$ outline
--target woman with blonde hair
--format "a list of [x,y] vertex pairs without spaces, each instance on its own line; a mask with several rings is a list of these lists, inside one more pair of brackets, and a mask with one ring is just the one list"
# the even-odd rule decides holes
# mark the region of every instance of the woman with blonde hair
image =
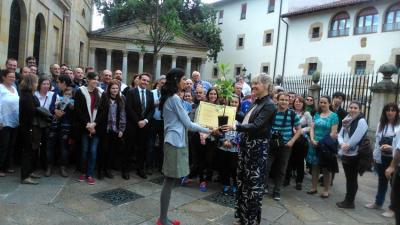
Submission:
[[275,106],[271,98],[273,87],[272,81],[270,77],[265,75],[260,75],[252,79],[252,91],[256,98],[250,107],[243,120],[242,124],[233,126],[229,125],[222,126],[221,129],[225,132],[233,130],[238,132],[241,135],[237,176],[238,188],[236,198],[237,198],[236,211],[235,216],[239,219],[233,224],[240,225],[248,225],[259,224],[261,220],[261,210],[264,191],[264,184],[265,170],[268,148],[268,139],[270,132],[271,119],[275,110]]

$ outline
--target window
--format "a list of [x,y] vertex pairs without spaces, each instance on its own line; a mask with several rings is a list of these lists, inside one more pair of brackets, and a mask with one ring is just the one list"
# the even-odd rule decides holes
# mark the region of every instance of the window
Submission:
[[238,49],[242,49],[244,48],[245,40],[245,35],[243,34],[239,35],[238,34],[236,48]]
[[398,68],[399,70],[400,68],[400,55],[396,55],[395,61],[396,59],[395,64]]
[[223,22],[224,10],[220,10],[219,13],[218,20],[218,24],[222,24]]
[[212,72],[213,76],[214,77],[218,77],[218,68],[216,67],[213,68],[213,74]]
[[317,68],[317,63],[309,63],[308,66],[308,73],[306,74],[311,75],[312,75],[316,72]]
[[247,5],[247,3],[245,3],[241,5],[241,14],[240,19],[242,20],[246,19]]
[[84,65],[83,60],[84,56],[83,58],[84,50],[84,43],[82,42],[80,42],[79,55],[79,66],[83,66]]
[[273,41],[274,30],[266,30],[265,32],[264,30],[263,46],[267,46],[272,45]]
[[397,3],[392,6],[391,6],[387,12],[385,20],[385,23],[383,27],[383,31],[391,31],[400,30],[400,3]]
[[275,0],[269,0],[268,11],[268,13],[274,12],[275,4]]
[[86,16],[85,9],[82,9],[82,10],[81,14],[84,19]]
[[241,72],[242,68],[240,67],[235,67],[235,75],[237,76],[241,75]]
[[266,36],[265,42],[267,43],[271,43],[272,39],[272,34],[271,33],[267,33]]
[[356,75],[364,75],[366,71],[366,61],[356,61],[355,72]]
[[375,33],[377,32],[377,30],[379,22],[379,17],[378,12],[374,7],[370,7],[365,9],[360,12],[357,18],[357,25],[355,28],[354,33],[356,34]]
[[319,38],[320,36],[320,27],[316,27],[312,28],[312,38]]
[[269,72],[269,66],[262,66],[262,72],[268,74]]
[[349,30],[350,22],[349,20],[350,18],[347,12],[342,12],[337,14],[332,18],[331,25],[329,33],[329,37],[333,37],[348,36],[349,34]]

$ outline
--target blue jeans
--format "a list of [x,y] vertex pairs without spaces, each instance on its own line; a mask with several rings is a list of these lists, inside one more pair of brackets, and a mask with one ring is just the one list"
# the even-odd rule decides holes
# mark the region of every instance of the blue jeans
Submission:
[[[390,165],[392,158],[393,157],[388,157],[382,156],[381,159],[381,164],[377,163],[375,164],[375,168],[378,174],[378,188],[376,196],[375,204],[381,206],[382,206],[385,200],[385,197],[387,192],[389,180],[387,179],[385,175],[385,171]],[[392,202],[389,206],[389,208],[392,208]]]
[[86,172],[86,176],[91,177],[93,177],[94,173],[95,163],[96,165],[97,148],[99,141],[99,137],[96,135],[89,137],[89,135],[87,134],[83,134],[82,137],[82,151],[81,164],[83,172]]
[[[68,141],[70,133],[70,131],[65,129],[57,128],[51,128],[48,136],[47,149],[47,166],[51,166],[55,164],[54,163],[55,153],[56,149],[60,149],[61,152],[59,162],[61,166],[67,166],[68,160],[68,156],[69,148]],[[59,144],[59,148],[56,147],[57,142]]]

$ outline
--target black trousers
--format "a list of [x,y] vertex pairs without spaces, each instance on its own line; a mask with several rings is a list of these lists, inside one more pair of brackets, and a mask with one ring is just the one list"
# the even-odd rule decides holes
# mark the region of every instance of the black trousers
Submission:
[[358,156],[343,156],[342,159],[343,168],[345,173],[346,181],[346,192],[345,201],[349,203],[354,203],[355,198],[358,188],[358,170],[359,160]]
[[136,136],[136,148],[135,150],[137,170],[144,170],[148,152],[149,145],[149,125],[147,125],[143,128],[136,128],[136,132],[135,130]]
[[17,136],[18,132],[18,128],[4,127],[0,132],[0,171],[9,169],[10,168],[11,160],[14,150],[16,143]]
[[392,192],[393,198],[392,200],[393,206],[395,213],[396,225],[400,225],[400,167],[398,166],[392,178]]
[[[148,150],[146,166],[151,168],[152,167],[156,167],[160,169],[162,168],[163,160],[163,156],[164,134],[164,125],[163,120],[156,120],[154,119],[150,121],[149,126],[149,136],[148,140],[149,142],[148,146]],[[158,137],[158,146],[156,146],[156,141]]]
[[286,175],[285,179],[289,182],[292,175],[292,172],[295,171],[296,173],[296,183],[302,183],[304,178],[304,164],[305,158],[307,154],[308,145],[306,141],[306,143],[302,143],[298,141],[296,141],[293,146],[292,149],[291,155],[287,166]]
[[237,187],[237,177],[238,157],[238,153],[236,152],[232,152],[221,150],[217,150],[219,151],[221,156],[221,161],[219,161],[224,163],[221,166],[221,181],[224,186],[231,186],[231,181],[230,183],[231,177],[233,182],[232,185]]
[[110,131],[109,133],[105,134],[100,137],[100,145],[98,149],[98,171],[104,171],[108,170],[112,168],[112,163],[115,157],[121,156],[121,149],[123,149],[123,137],[119,138],[117,133]]
[[214,156],[217,150],[217,142],[215,141],[211,141],[207,140],[205,145],[201,145],[201,143],[196,143],[196,152],[197,166],[198,174],[200,182],[207,181],[205,180],[210,181],[212,180],[213,170],[213,162]]
[[33,152],[32,143],[33,140],[32,135],[32,130],[24,128],[22,128],[21,132],[22,136],[23,146],[22,152],[21,171],[21,180],[28,178],[33,171],[33,167],[32,163],[34,151]]

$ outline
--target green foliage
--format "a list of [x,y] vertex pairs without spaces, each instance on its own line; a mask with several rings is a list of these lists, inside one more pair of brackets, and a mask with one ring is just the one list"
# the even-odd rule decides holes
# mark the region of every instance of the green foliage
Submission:
[[218,90],[218,95],[225,99],[229,101],[230,100],[233,98],[234,92],[234,81],[230,79],[227,79],[226,76],[229,73],[230,69],[230,65],[228,64],[219,63],[218,65],[220,77],[217,81],[215,85],[215,86]]
[[200,0],[112,0],[94,0],[96,6],[99,12],[104,15],[104,23],[106,27],[131,20],[140,20],[152,26],[149,31],[149,35],[154,42],[155,50],[160,49],[167,43],[172,41],[175,36],[181,35],[183,31],[202,41],[207,45],[209,58],[216,61],[219,52],[222,51],[223,45],[220,36],[221,30],[216,24],[216,10],[209,5],[202,4]]

